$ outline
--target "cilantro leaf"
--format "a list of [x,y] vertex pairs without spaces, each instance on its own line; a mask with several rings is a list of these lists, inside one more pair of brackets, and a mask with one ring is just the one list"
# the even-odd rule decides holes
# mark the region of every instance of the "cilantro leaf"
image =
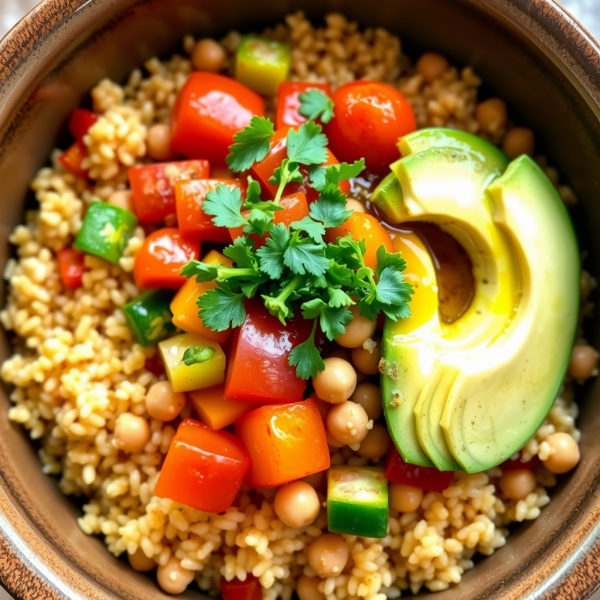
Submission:
[[247,176],[247,182],[246,197],[244,205],[246,209],[250,209],[261,203],[261,188],[259,182],[255,180],[250,176]]
[[332,165],[328,167],[328,174],[329,176],[328,183],[338,183],[343,180],[351,179],[357,177],[365,168],[365,162],[364,158],[362,158],[350,164],[349,163],[343,162],[338,165]]
[[294,300],[298,297],[296,290],[302,285],[304,277],[297,275],[292,279],[287,281],[277,296],[271,295],[272,296],[262,295],[265,306],[273,316],[277,316],[282,324],[286,326],[286,319],[293,314],[293,309],[288,302]]
[[309,174],[311,186],[318,191],[321,192],[325,189],[326,183],[326,173],[329,168],[318,165],[311,165],[309,168]]
[[260,261],[260,270],[276,280],[281,278],[285,268],[283,257],[289,243],[290,237],[289,230],[282,224],[277,224],[271,230],[265,245],[258,249],[256,253]]
[[300,105],[298,110],[300,114],[313,121],[319,119],[326,124],[334,117],[334,104],[331,98],[324,93],[316,89],[312,89],[299,95]]
[[322,132],[321,126],[311,121],[308,121],[300,126],[297,132],[293,127],[288,131],[287,140],[287,154],[289,161],[306,165],[317,164],[325,162],[328,156],[326,148],[328,141],[326,136]]
[[340,191],[339,187],[328,185],[320,195],[318,199],[310,205],[310,215],[314,220],[321,221],[326,228],[340,227],[352,214],[352,210],[346,210],[346,196]]
[[344,307],[348,307],[354,305],[355,303],[349,295],[340,288],[335,288],[329,287],[328,290],[330,299],[329,302],[329,306],[336,308]]
[[218,265],[211,265],[195,260],[191,260],[181,269],[180,274],[188,278],[196,277],[196,282],[206,282],[215,280],[218,276]]
[[296,367],[296,373],[298,377],[305,380],[316,376],[318,372],[325,370],[325,364],[315,344],[314,339],[317,322],[314,320],[312,332],[308,339],[297,346],[290,353],[288,359],[289,364]]
[[214,356],[215,352],[214,348],[207,346],[191,346],[186,349],[183,354],[182,361],[186,366],[190,366],[208,361]]
[[330,306],[319,298],[304,302],[301,306],[303,317],[307,319],[314,318],[319,318],[319,323],[322,330],[329,340],[333,341],[337,337],[345,332],[345,325],[349,323],[353,317],[351,312],[345,308],[340,307],[336,308]]
[[286,184],[290,182],[303,183],[303,176],[299,169],[298,164],[292,162],[287,158],[282,161],[280,166],[275,169],[273,174],[269,179],[269,183],[276,185],[280,185],[284,180]]
[[307,273],[317,276],[324,274],[329,266],[329,261],[324,255],[324,244],[316,244],[309,239],[300,237],[300,232],[295,231],[292,235],[287,249],[284,254],[284,263],[293,273],[303,275]]
[[219,227],[236,228],[247,224],[246,219],[241,215],[242,201],[240,189],[237,187],[230,187],[223,184],[219,184],[214,191],[209,191],[201,205],[203,212],[208,215],[213,217],[212,222]]
[[293,222],[289,226],[290,229],[304,232],[316,243],[322,243],[325,232],[325,227],[319,222],[314,220],[309,216],[305,216],[302,220]]
[[197,303],[201,310],[199,313],[205,326],[215,331],[222,331],[240,326],[244,321],[246,316],[246,312],[244,304],[244,296],[240,293],[235,293],[229,290],[219,287],[213,290],[209,290],[200,296]]
[[249,125],[234,135],[234,144],[229,147],[230,153],[226,158],[226,162],[232,171],[239,172],[247,170],[256,162],[263,160],[270,150],[270,140],[274,133],[273,123],[268,118],[253,116]]
[[387,251],[384,245],[381,245],[377,251],[377,276],[379,277],[382,271],[387,267],[392,267],[398,271],[404,271],[406,267],[406,262],[402,257],[400,253],[391,253]]
[[240,236],[234,240],[233,244],[226,247],[223,251],[224,255],[234,261],[239,268],[249,268],[258,271],[257,262],[253,252],[252,243],[253,243],[251,239],[244,236]]
[[248,220],[249,224],[244,228],[243,233],[248,234],[255,234],[261,237],[271,228],[273,219],[273,212],[265,212],[256,207],[251,210]]
[[403,304],[392,306],[382,306],[380,307],[386,316],[390,318],[394,321],[397,321],[398,318],[407,318],[411,316],[411,309],[409,304],[403,302]]
[[402,273],[388,266],[381,273],[376,288],[376,299],[383,304],[394,305],[399,305],[404,304],[410,301],[413,290],[412,285],[404,281]]
[[359,314],[372,321],[376,320],[379,311],[378,307],[375,306],[364,298],[359,301],[358,306],[359,310]]

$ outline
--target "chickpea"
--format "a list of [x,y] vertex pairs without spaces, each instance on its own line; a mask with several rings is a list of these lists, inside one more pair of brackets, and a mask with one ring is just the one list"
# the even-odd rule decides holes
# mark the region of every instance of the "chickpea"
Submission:
[[376,330],[376,321],[371,321],[359,314],[358,306],[354,305],[349,308],[353,315],[353,319],[345,326],[345,332],[336,338],[336,342],[340,345],[347,348],[356,348],[362,346],[367,339],[372,337]]
[[432,52],[427,52],[419,58],[416,64],[417,73],[420,74],[425,82],[429,83],[439,78],[449,69],[450,65],[446,57],[438,53]]
[[165,124],[155,124],[149,128],[147,135],[147,152],[150,157],[155,160],[160,161],[170,160],[175,156],[170,146],[171,139],[172,135],[170,126]]
[[213,39],[206,38],[197,42],[192,53],[191,60],[194,68],[201,71],[207,71],[215,73],[222,71],[225,65],[226,55],[225,51],[221,45]]
[[401,513],[408,513],[416,511],[419,507],[423,498],[424,492],[419,488],[408,485],[394,483],[390,483],[388,492],[389,496],[389,507]]
[[598,352],[591,346],[582,344],[574,346],[571,357],[568,370],[571,377],[577,380],[584,380],[590,377],[598,374]]
[[129,190],[121,190],[113,192],[108,199],[108,203],[114,206],[133,212],[133,193]]
[[348,560],[349,553],[347,543],[340,535],[328,533],[320,536],[311,543],[308,549],[308,562],[313,571],[320,577],[324,578],[339,575],[343,570]]
[[365,410],[357,403],[348,401],[334,405],[331,409],[327,418],[327,429],[333,438],[345,444],[354,444],[362,442],[365,438],[369,431],[368,427],[369,419]]
[[572,436],[566,433],[558,432],[547,436],[546,441],[554,451],[543,463],[546,468],[552,472],[559,474],[564,473],[574,468],[580,460],[580,451],[577,443]]
[[151,386],[146,395],[145,402],[146,408],[151,417],[165,422],[173,420],[180,414],[186,403],[186,398],[183,392],[177,393],[173,391],[171,384],[167,381],[159,381]]
[[505,102],[502,100],[497,98],[493,98],[480,103],[476,108],[476,118],[482,130],[490,133],[494,133],[506,126],[507,117],[507,110]]
[[303,574],[296,580],[296,592],[300,600],[325,600],[325,597],[323,593],[319,591],[318,586],[320,582],[320,579],[316,577],[309,577]]
[[131,413],[123,413],[117,419],[114,432],[114,445],[119,449],[129,453],[136,453],[141,452],[149,441],[151,432],[147,420]]
[[381,416],[383,409],[380,388],[375,384],[368,382],[358,384],[350,399],[351,401],[361,405],[366,412],[369,418],[375,421]]
[[356,369],[366,375],[377,375],[381,353],[381,346],[380,339],[378,336],[375,340],[371,339],[367,339],[362,346],[351,349],[351,355],[352,361]]
[[377,461],[387,454],[388,451],[391,444],[391,439],[386,426],[376,423],[371,430],[369,430],[366,436],[360,444],[357,454],[362,457],[370,460]]
[[499,486],[501,490],[509,499],[516,500],[521,500],[525,498],[536,489],[537,482],[535,477],[531,471],[527,469],[520,469],[522,470],[510,471],[503,474],[499,481]]
[[322,400],[333,404],[337,404],[346,401],[353,393],[356,387],[357,381],[356,372],[349,362],[340,358],[333,357],[324,359],[325,369],[317,374],[312,380],[316,395]]
[[508,131],[503,139],[502,146],[503,151],[512,159],[524,154],[533,155],[535,148],[535,138],[532,129],[516,127]]
[[156,562],[152,559],[147,557],[140,547],[134,554],[128,554],[128,559],[131,566],[135,570],[139,572],[146,572],[155,569],[157,566]]
[[365,213],[366,209],[363,203],[356,199],[352,198],[347,198],[346,203],[346,210],[352,210],[359,213]]
[[170,594],[179,594],[185,591],[190,583],[194,580],[195,575],[194,571],[182,568],[179,559],[172,555],[166,565],[157,567],[157,579],[160,586],[164,591]]
[[289,527],[296,528],[312,524],[319,514],[320,508],[320,502],[317,494],[314,488],[304,481],[295,481],[282,486],[278,489],[274,501],[274,510],[280,520]]

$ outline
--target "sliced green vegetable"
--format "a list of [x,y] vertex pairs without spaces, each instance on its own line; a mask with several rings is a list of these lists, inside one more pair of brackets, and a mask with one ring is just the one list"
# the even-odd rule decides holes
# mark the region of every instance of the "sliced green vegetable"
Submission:
[[375,538],[381,538],[387,536],[388,520],[388,486],[383,469],[374,467],[335,466],[329,469],[328,478],[327,506],[328,526],[329,532]]
[[279,84],[287,79],[291,61],[291,55],[289,45],[282,43],[265,39],[255,36],[249,35],[242,38],[236,56],[236,70],[235,75],[237,80],[259,93],[266,95],[275,95],[278,90]]
[[172,316],[170,305],[174,295],[173,291],[165,289],[146,291],[137,298],[122,307],[128,325],[138,343],[143,346],[148,346],[158,342],[174,333],[176,329],[172,322]]
[[209,347],[205,346],[201,346],[197,347],[190,347],[186,349],[183,355],[182,361],[186,366],[190,366],[195,364],[199,364],[205,362],[209,360],[214,356],[215,352],[214,348]]
[[133,232],[138,222],[136,217],[132,212],[104,202],[97,201],[90,204],[87,211],[80,230],[73,246],[82,252],[96,256],[115,264],[118,263]]

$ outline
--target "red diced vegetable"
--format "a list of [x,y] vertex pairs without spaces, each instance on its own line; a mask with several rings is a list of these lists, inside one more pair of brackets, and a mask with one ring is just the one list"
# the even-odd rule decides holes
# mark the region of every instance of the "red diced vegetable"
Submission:
[[258,579],[251,574],[248,574],[243,582],[236,578],[229,582],[223,577],[221,577],[220,584],[222,599],[225,600],[262,600],[262,588]]
[[175,183],[180,179],[200,179],[209,177],[210,168],[208,162],[203,160],[185,161],[154,164],[129,169],[129,179],[133,195],[134,211],[141,223],[160,223],[168,216],[176,214]]
[[225,185],[231,188],[237,187],[241,188],[240,180],[230,179],[225,180],[211,179],[191,179],[177,182],[175,186],[176,203],[178,226],[182,234],[196,236],[203,241],[229,243],[230,237],[227,228],[216,226],[212,221],[212,217],[204,213],[201,206],[208,192],[213,191],[220,185]]
[[501,464],[500,467],[504,472],[520,470],[525,469],[533,470],[538,468],[542,466],[540,459],[536,456],[527,461],[524,461],[519,453],[519,457],[515,460],[510,459]]
[[68,289],[75,289],[82,286],[82,276],[85,271],[84,259],[85,255],[72,248],[64,248],[57,253],[60,274],[63,285]]
[[392,447],[388,454],[385,472],[385,477],[388,481],[408,485],[429,491],[440,492],[449,487],[454,475],[454,471],[440,471],[433,467],[424,467],[406,463],[402,458],[395,447]]
[[276,118],[276,128],[291,127],[298,126],[307,121],[307,118],[299,113],[300,102],[299,95],[305,93],[310,90],[317,90],[322,92],[331,97],[332,93],[330,84],[326,83],[319,83],[299,82],[285,81],[280,84],[278,90],[278,94]]
[[172,115],[173,131],[171,146],[173,150],[187,157],[208,159],[212,164],[222,166],[226,164],[225,159],[233,142],[233,136],[249,124],[253,115],[264,116],[264,100],[257,94],[236,80],[226,76],[205,72],[193,72],[177,96]]
[[240,440],[233,434],[223,431],[214,431],[205,425],[192,419],[185,419],[180,425],[168,451],[155,490],[155,496],[162,498],[168,498],[202,511],[219,513],[228,509],[232,504],[240,488],[249,468],[248,454]]
[[[308,205],[305,194],[301,192],[299,192],[286,196],[282,197],[279,204],[284,209],[274,212],[273,224],[281,223],[287,226],[296,221],[300,221],[305,217],[309,215]],[[232,241],[243,235],[244,226],[229,229],[229,233]],[[265,244],[265,238],[262,238],[252,233],[249,237],[255,240],[256,249]]]
[[143,289],[164,287],[178,289],[187,281],[186,277],[180,275],[180,271],[190,260],[199,258],[200,250],[200,243],[188,240],[176,228],[163,228],[149,235],[144,241],[135,258],[134,277],[138,288]]
[[83,159],[88,157],[88,151],[86,146],[82,141],[78,140],[71,145],[58,159],[61,164],[68,170],[75,175],[84,179],[88,179],[88,170],[82,168]]
[[76,140],[81,140],[87,133],[91,126],[98,120],[99,116],[93,112],[89,110],[77,108],[71,113],[68,126],[69,131]]
[[281,485],[327,469],[330,465],[330,457],[325,429],[316,403],[311,399],[299,402],[261,407],[241,417],[235,424],[236,432],[248,451],[251,463],[247,481],[252,488],[271,487]]
[[225,386],[225,394],[227,398],[266,404],[296,402],[301,400],[307,383],[296,375],[296,369],[287,363],[290,351],[308,338],[311,330],[311,322],[301,318],[289,321],[286,326],[268,312],[261,300],[254,299],[246,303],[247,316],[244,322],[234,333]]
[[[287,156],[287,140],[286,138],[289,128],[283,128],[276,131],[270,141],[271,150],[264,160],[253,165],[251,172],[255,179],[259,181],[267,197],[274,198],[276,194],[278,186],[269,182],[269,179],[273,174],[275,170]],[[309,169],[306,165],[300,165],[300,171],[303,176],[303,183],[292,182],[287,185],[284,190],[284,194],[289,195],[298,192],[303,192],[309,204],[318,198],[319,192],[310,186]],[[338,161],[328,149],[328,158],[321,166],[327,166],[335,164],[339,164]],[[340,182],[340,188],[343,193],[347,194],[350,190],[350,186],[348,181],[345,180]]]

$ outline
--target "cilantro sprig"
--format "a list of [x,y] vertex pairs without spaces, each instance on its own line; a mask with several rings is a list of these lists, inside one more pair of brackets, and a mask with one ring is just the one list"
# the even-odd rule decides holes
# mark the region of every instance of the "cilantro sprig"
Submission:
[[[233,229],[242,228],[242,235],[222,251],[236,265],[232,267],[190,261],[180,273],[199,282],[215,281],[216,287],[202,294],[198,300],[199,312],[205,326],[217,331],[240,326],[246,318],[245,299],[260,297],[268,311],[286,325],[289,319],[302,317],[313,321],[311,336],[291,351],[288,359],[299,377],[307,380],[325,367],[315,342],[316,331],[321,330],[329,340],[335,340],[353,318],[350,308],[357,305],[359,313],[373,320],[382,312],[393,320],[410,316],[409,302],[414,289],[403,277],[406,264],[399,254],[389,253],[382,245],[377,252],[377,269],[371,269],[365,262],[366,247],[364,241],[355,241],[350,235],[327,241],[327,230],[341,226],[353,213],[346,208],[346,196],[340,191],[340,181],[358,176],[364,168],[364,160],[327,166],[327,139],[319,125],[310,120],[296,129],[290,129],[286,138],[286,155],[269,181],[278,186],[273,200],[262,200],[260,183],[249,177],[244,199],[239,188],[222,184],[206,195],[201,207],[217,226]],[[273,127],[268,119],[254,117],[248,127],[236,134],[227,162],[233,171],[245,171],[269,153]],[[309,215],[288,225],[275,221],[285,189],[290,182],[303,182],[307,178],[320,195],[310,206]],[[316,106],[308,116],[326,122],[327,112],[316,113],[317,98],[312,94],[310,102]],[[258,249],[255,241],[259,237],[263,241]]]
[[325,124],[329,123],[334,116],[334,103],[328,95],[316,89],[312,89],[299,95],[300,104],[299,109],[299,113],[304,116],[313,121],[318,119]]

